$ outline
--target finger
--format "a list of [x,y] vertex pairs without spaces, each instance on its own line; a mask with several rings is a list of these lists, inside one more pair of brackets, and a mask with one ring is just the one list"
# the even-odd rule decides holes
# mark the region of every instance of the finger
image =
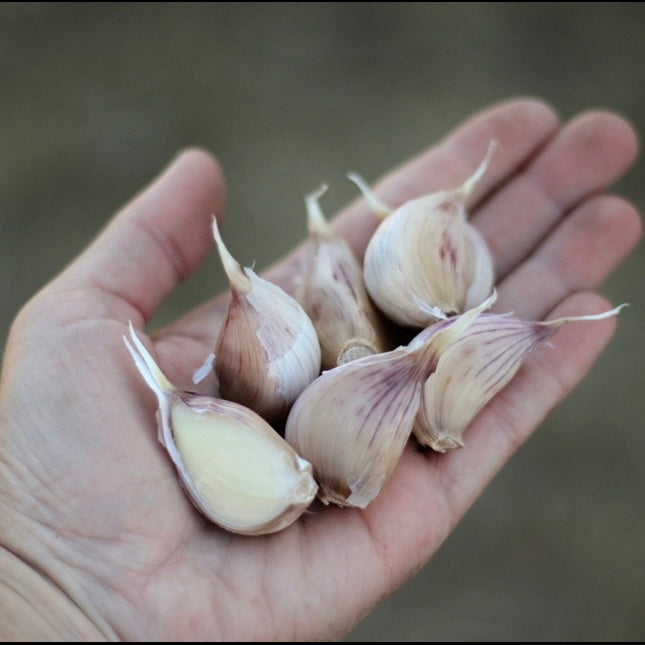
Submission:
[[641,220],[634,207],[621,198],[613,196],[596,196],[585,201],[570,214],[532,254],[499,284],[495,311],[514,311],[516,315],[527,319],[540,320],[552,307],[569,293],[579,290],[592,289],[601,284],[607,276],[630,252],[638,242],[641,232]]
[[620,117],[609,113],[594,112],[581,115],[568,124],[520,174],[500,190],[474,214],[472,221],[485,238],[493,255],[498,279],[509,273],[557,223],[560,218],[588,195],[602,191],[623,174],[633,161],[637,152],[637,137],[632,127]]
[[224,206],[224,181],[218,165],[210,155],[198,149],[191,149],[180,154],[160,176],[136,198],[122,209],[95,241],[70,267],[61,278],[64,288],[89,289],[99,293],[108,308],[109,315],[119,318],[141,317],[142,321],[147,321],[172,289],[194,271],[212,246],[211,219],[213,213],[221,214]]

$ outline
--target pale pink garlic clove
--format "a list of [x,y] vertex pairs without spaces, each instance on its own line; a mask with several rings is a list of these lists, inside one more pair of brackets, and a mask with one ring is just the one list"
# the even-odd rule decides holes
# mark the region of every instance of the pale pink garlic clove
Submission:
[[299,277],[294,296],[303,307],[314,324],[320,342],[323,369],[329,369],[344,362],[384,351],[386,342],[381,315],[371,301],[364,285],[362,269],[353,252],[345,240],[333,233],[326,220],[319,203],[320,197],[328,188],[324,186],[307,197],[306,202],[308,218],[309,244],[302,255]]
[[[569,322],[597,320],[616,315],[625,304],[598,315],[574,316],[540,322],[522,320],[510,314],[485,313],[478,317],[460,337],[441,355],[436,369],[424,383],[421,403],[414,426],[413,432],[419,443],[440,452],[444,452],[464,446],[463,433],[481,409],[502,389],[506,386],[517,372],[527,354],[553,336],[560,327]],[[431,337],[460,320],[458,316],[438,323],[418,333],[409,346],[414,348],[428,341]]]
[[297,301],[278,286],[258,276],[249,268],[243,269],[230,254],[222,241],[215,218],[213,218],[213,232],[221,259],[231,285],[231,299],[227,315],[218,337],[215,349],[215,371],[218,378],[220,396],[250,408],[271,422],[283,421],[291,406],[305,387],[320,374],[321,352],[315,329],[309,317]]
[[[391,319],[401,326],[424,327],[436,321],[467,310],[478,305],[490,295],[494,281],[493,262],[484,239],[468,222],[465,200],[488,168],[496,144],[492,142],[479,168],[457,189],[439,191],[407,202],[386,215],[368,243],[364,260],[364,277],[367,290],[378,307]],[[363,181],[352,173],[351,177],[357,183],[372,205],[383,215],[387,207],[372,194]]]

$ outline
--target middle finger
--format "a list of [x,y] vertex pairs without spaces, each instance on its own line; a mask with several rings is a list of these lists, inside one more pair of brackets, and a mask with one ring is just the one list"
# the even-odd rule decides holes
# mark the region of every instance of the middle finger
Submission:
[[473,216],[472,222],[486,239],[494,259],[497,282],[501,280],[530,253],[571,209],[589,195],[603,190],[614,182],[629,166],[635,157],[637,146],[635,134],[626,121],[610,113],[595,112],[581,115],[564,127],[552,141],[511,181],[506,184],[480,207]]
[[524,319],[539,320],[569,294],[575,291],[592,289],[598,286],[618,263],[626,257],[636,244],[640,236],[641,223],[638,213],[630,203],[616,196],[600,195],[587,199],[570,213],[536,250],[498,285],[498,299],[493,309],[500,312],[511,311]]

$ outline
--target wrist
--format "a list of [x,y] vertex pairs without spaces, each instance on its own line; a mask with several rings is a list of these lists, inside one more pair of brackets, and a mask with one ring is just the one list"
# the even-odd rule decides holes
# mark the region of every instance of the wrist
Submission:
[[0,547],[0,638],[3,642],[18,641],[90,641],[105,640],[100,632],[66,594],[50,580],[5,548]]

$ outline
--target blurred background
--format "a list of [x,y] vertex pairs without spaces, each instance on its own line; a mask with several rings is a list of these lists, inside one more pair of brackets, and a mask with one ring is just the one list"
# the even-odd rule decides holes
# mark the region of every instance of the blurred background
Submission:
[[[551,103],[564,119],[593,106],[618,111],[645,134],[645,3],[403,3],[1,3],[0,16],[0,335],[5,339],[12,318],[27,299],[84,248],[112,214],[186,145],[198,144],[215,152],[227,173],[229,193],[225,240],[235,257],[262,270],[304,236],[303,196],[324,181],[332,183],[322,205],[330,215],[357,194],[344,173],[356,169],[370,180],[429,145],[473,113],[512,95],[535,95]],[[488,488],[430,563],[346,637],[348,641],[565,640],[642,640],[645,636],[645,466],[643,341],[645,254],[642,244],[600,290],[614,303],[629,301],[632,306],[620,315],[616,337],[583,383],[550,417]],[[163,324],[226,286],[215,255],[165,303],[154,322]],[[644,163],[641,159],[615,189],[645,209]]]

